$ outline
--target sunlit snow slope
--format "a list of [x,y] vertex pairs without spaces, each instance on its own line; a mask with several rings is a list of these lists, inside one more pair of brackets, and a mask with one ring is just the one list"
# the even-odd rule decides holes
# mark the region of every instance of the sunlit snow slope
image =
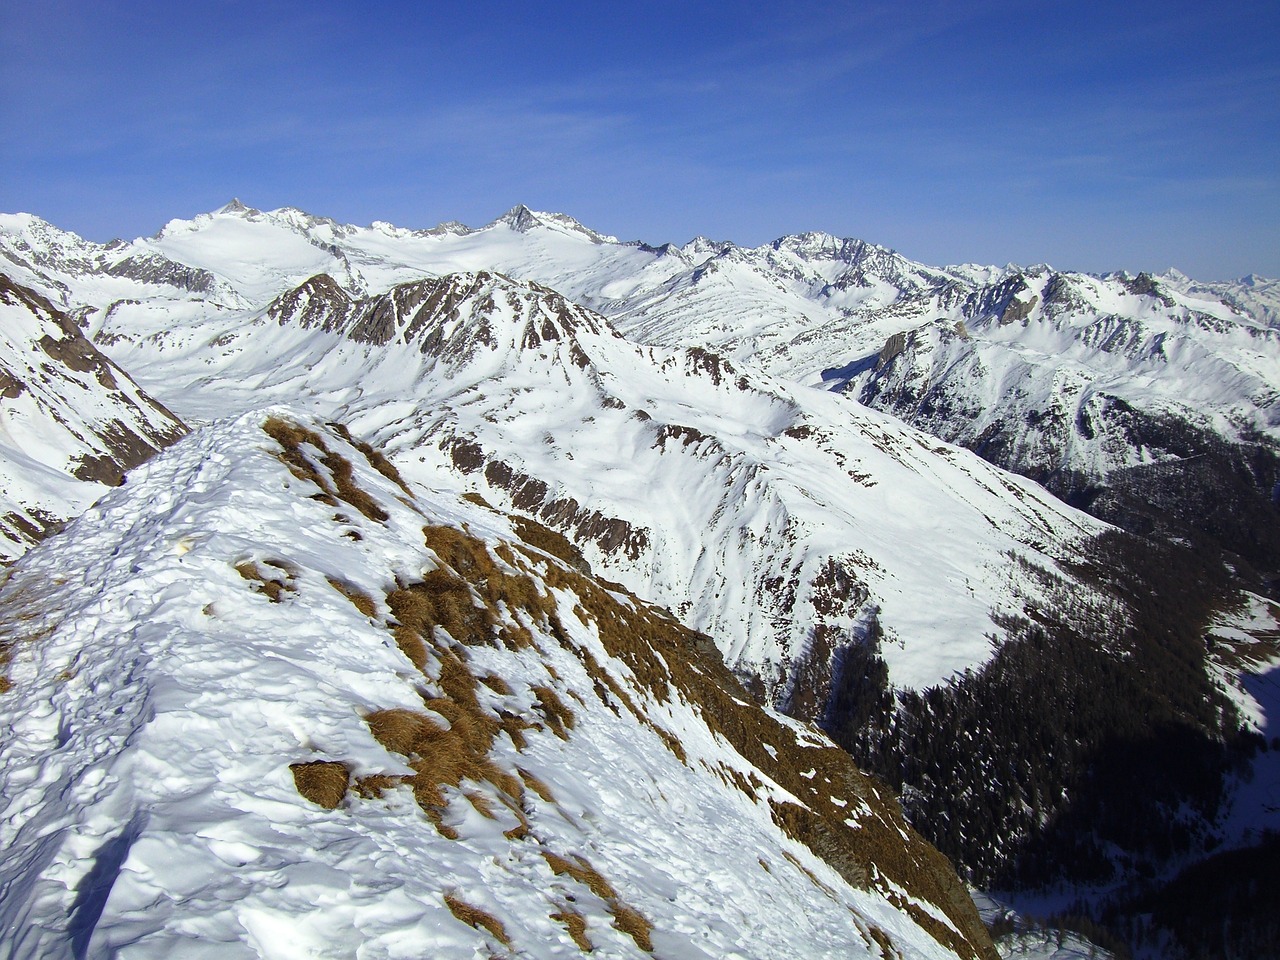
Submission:
[[278,410],[204,427],[131,473],[129,482],[14,564],[0,588],[0,849],[0,939],[9,958],[567,957],[803,958],[995,956],[966,893],[945,861],[905,826],[892,799],[819,734],[749,705],[703,639],[632,596],[584,576],[569,544],[545,529],[403,481],[381,456],[323,424]]
[[182,423],[143,391],[85,337],[79,328],[46,300],[0,273],[0,560],[12,559],[60,522],[78,514],[108,487],[120,484],[124,472],[178,437],[185,429]]
[[94,245],[27,215],[0,215],[0,250],[19,282],[28,283],[97,329],[119,309],[152,316],[153,336],[169,342],[164,320],[259,307],[313,275],[326,273],[350,296],[383,293],[397,284],[462,271],[490,271],[543,284],[607,316],[629,339],[662,347],[706,347],[732,360],[796,382],[848,390],[934,434],[978,450],[1000,465],[1039,478],[1065,470],[1097,483],[1116,470],[1186,458],[1189,447],[1166,437],[1185,428],[1228,442],[1280,441],[1280,332],[1280,286],[1262,277],[1203,284],[1172,270],[1158,277],[1058,272],[1049,267],[926,266],[875,244],[815,232],[785,237],[753,249],[699,237],[681,246],[618,242],[564,216],[518,207],[479,229],[452,223],[416,232],[381,222],[362,228],[286,208],[265,213],[235,202],[214,213],[170,222],[156,237]]

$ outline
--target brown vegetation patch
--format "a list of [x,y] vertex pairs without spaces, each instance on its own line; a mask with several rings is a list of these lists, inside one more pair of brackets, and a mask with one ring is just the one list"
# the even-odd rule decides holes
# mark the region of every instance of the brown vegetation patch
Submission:
[[568,740],[569,736],[568,731],[572,729],[576,722],[576,717],[570,708],[566,706],[554,690],[549,687],[541,685],[536,685],[531,688],[537,699],[536,705],[539,711],[547,720],[549,725],[554,733],[563,740]]
[[370,465],[379,473],[396,484],[406,495],[413,497],[412,492],[394,464],[378,449],[365,441],[355,438],[344,424],[331,421],[328,425],[363,454]]
[[470,790],[464,792],[464,795],[478,813],[487,819],[496,821],[497,817],[492,802],[486,795]]
[[[793,729],[752,704],[704,638],[674,621],[666,612],[634,599],[632,606],[621,603],[597,583],[557,564],[545,563],[543,574],[549,588],[575,592],[610,656],[626,664],[638,682],[659,703],[675,697],[698,706],[706,723],[744,758],[804,804],[771,804],[775,821],[789,835],[810,848],[856,886],[875,886],[880,875],[944,911],[960,934],[938,921],[920,922],[940,943],[964,957],[994,957],[994,950],[971,901],[949,862],[906,824],[891,790],[857,770],[846,752],[818,738],[800,738]],[[602,699],[606,693],[635,710],[621,688],[585,649],[575,646],[558,630],[560,640],[581,658]],[[859,829],[850,829],[843,821],[854,807],[841,808],[828,802],[833,795],[851,802],[860,799],[867,809],[859,815]],[[745,780],[737,786],[755,800],[755,792]]]
[[260,564],[252,560],[245,560],[234,566],[242,578],[251,583],[253,590],[268,597],[272,603],[280,603],[286,593],[297,593],[297,588],[294,579],[297,573],[297,569],[283,560],[265,560]]
[[517,771],[524,784],[546,802],[551,803],[555,803],[555,798],[548,785],[534,774],[522,768],[518,768]]
[[510,696],[514,693],[512,689],[503,678],[494,674],[487,674],[480,678],[480,682],[502,696]]
[[[423,538],[442,566],[417,585],[400,584],[387,599],[397,620],[397,640],[408,634],[416,645],[415,664],[426,664],[428,642],[439,661],[439,696],[427,700],[426,707],[449,721],[427,727],[432,744],[414,746],[410,754],[415,794],[437,824],[444,799],[440,785],[457,786],[463,779],[497,784],[499,801],[518,800],[525,785],[550,802],[550,793],[534,787],[524,770],[519,779],[496,768],[489,756],[494,737],[505,729],[519,748],[526,725],[519,718],[482,707],[477,696],[480,682],[468,668],[465,642],[505,642],[496,623],[511,618],[538,625],[581,661],[600,700],[616,711],[627,709],[684,760],[684,749],[677,738],[656,724],[640,695],[660,705],[679,700],[695,705],[709,727],[766,777],[800,801],[770,806],[778,826],[835,868],[852,884],[889,891],[892,884],[941,909],[960,933],[920,911],[914,918],[943,945],[965,958],[994,957],[994,950],[969,897],[947,860],[907,827],[891,791],[855,768],[848,754],[819,736],[803,734],[752,704],[705,637],[680,625],[667,612],[627,596],[618,586],[605,587],[545,553],[487,546],[456,527],[427,526]],[[614,907],[615,924],[648,950],[648,921],[619,902],[613,889],[585,860],[546,855],[553,870],[582,882]],[[595,630],[609,659],[603,661],[570,639],[556,611],[553,590],[564,590],[580,598],[574,613]],[[551,687],[531,688],[549,727],[566,736],[573,714]],[[742,776],[731,781],[756,803],[760,780]],[[853,599],[857,589],[833,591],[833,599]],[[856,830],[843,822],[856,810]],[[616,664],[635,679],[614,676]],[[847,802],[844,808],[830,802],[832,795]],[[500,687],[486,682],[488,689],[504,696]]]
[[647,952],[652,952],[653,948],[650,936],[653,926],[647,918],[621,900],[612,886],[590,863],[586,858],[575,854],[571,860],[543,849],[542,855],[556,876],[566,875],[586,886],[605,903],[614,919],[614,927],[631,936],[638,946]]
[[331,810],[338,807],[346,793],[350,782],[349,768],[344,763],[333,761],[313,761],[291,764],[290,768],[298,791],[303,797],[320,806]]
[[[459,651],[445,647],[436,649],[440,661],[439,696],[428,696],[424,703],[430,714],[400,708],[378,711],[365,718],[376,740],[388,750],[403,755],[415,774],[402,780],[412,787],[415,799],[442,834],[456,839],[457,833],[442,823],[448,803],[444,787],[461,788],[464,782],[490,785],[497,791],[498,800],[510,808],[523,823],[520,811],[524,787],[521,779],[499,767],[490,756],[497,733],[507,728],[482,705],[477,695],[478,683]],[[473,791],[463,791],[475,807],[487,816],[493,816],[493,805]],[[512,727],[519,736],[522,727]]]
[[[493,615],[489,609],[477,605],[471,588],[466,581],[456,577],[448,570],[442,568],[430,572],[420,582],[400,584],[385,597],[399,629],[394,632],[403,649],[407,646],[401,638],[405,631],[422,642],[431,642],[435,626],[440,626],[454,640],[467,645],[492,645],[494,641]],[[420,668],[421,663],[411,650],[417,647],[411,643],[405,651]]]
[[[46,617],[49,612],[46,598],[29,586],[23,585],[9,592],[0,602],[0,694],[9,692],[14,686],[7,673],[15,647],[20,643],[38,642],[51,634],[56,626]],[[8,583],[9,571],[0,572],[0,588]],[[5,278],[0,273],[0,280]]]
[[550,918],[564,924],[573,942],[584,952],[592,952],[594,948],[586,934],[587,924],[585,917],[573,908],[565,905],[558,912],[550,914]]
[[352,583],[331,577],[327,579],[331,586],[345,597],[366,617],[374,618],[376,614],[376,602],[374,598]]
[[614,926],[622,932],[628,934],[642,950],[649,952],[653,951],[651,936],[653,924],[638,911],[623,902],[618,902],[611,905],[611,911],[614,917]]
[[525,543],[553,556],[582,573],[590,575],[590,567],[579,549],[564,535],[542,524],[513,513],[510,517],[514,531]]
[[879,927],[872,925],[869,929],[868,933],[880,949],[882,960],[901,960],[902,955],[894,945],[888,934]]
[[511,947],[511,941],[501,921],[488,912],[481,909],[464,901],[452,893],[444,893],[444,900],[453,915],[462,922],[475,929],[484,929],[507,947]]
[[401,785],[407,778],[381,774],[376,774],[357,779],[352,786],[360,797],[364,799],[378,799],[387,791]]
[[[345,501],[370,519],[383,523],[389,516],[372,496],[358,486],[354,478],[354,469],[350,461],[336,452],[330,451],[321,435],[299,424],[271,416],[263,424],[264,431],[281,446],[282,452],[277,455],[295,477],[314,483],[322,492],[316,498],[335,507],[338,499]],[[316,453],[309,454],[304,447],[311,447]]]
[[[467,645],[500,643],[518,649],[532,645],[532,635],[520,616],[532,623],[545,623],[556,609],[550,596],[543,595],[534,579],[515,568],[515,556],[509,551],[497,550],[506,570],[497,562],[484,543],[454,527],[429,525],[423,528],[424,542],[442,564],[417,584],[402,584],[387,598],[397,622],[426,640],[434,626],[440,626],[453,638]],[[413,660],[416,645],[406,638],[401,644]],[[498,616],[505,609],[513,622],[498,625]]]

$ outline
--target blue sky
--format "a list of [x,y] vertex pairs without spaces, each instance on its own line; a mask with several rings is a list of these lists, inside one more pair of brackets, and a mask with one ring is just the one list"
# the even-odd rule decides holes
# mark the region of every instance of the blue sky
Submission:
[[1179,269],[1203,279],[1280,274],[1280,4],[1269,2],[1036,2],[560,3],[106,2],[0,3],[0,211],[25,210],[96,240],[153,233],[167,220],[216,208],[234,196],[261,208],[291,205],[347,222],[425,227],[451,218],[478,226],[517,203],[568,213],[602,232],[658,243],[705,235],[755,245],[791,231],[819,230],[871,240],[928,263],[1045,261],[1063,269]]

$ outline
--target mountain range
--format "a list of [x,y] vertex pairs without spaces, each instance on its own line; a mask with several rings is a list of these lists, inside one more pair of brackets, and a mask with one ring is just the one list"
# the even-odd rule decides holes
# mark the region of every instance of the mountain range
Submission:
[[[1023,889],[1069,881],[1121,916],[1137,911],[1133,876],[1170,877],[1220,846],[1245,847],[1265,804],[1241,779],[1273,776],[1256,747],[1268,729],[1265,693],[1247,679],[1275,657],[1280,418],[1280,293],[1270,280],[1204,285],[1177,274],[1088,276],[1039,267],[925,266],[867,242],[806,233],[752,249],[700,237],[682,246],[618,242],[561,215],[516,208],[481,229],[450,223],[425,231],[342,225],[292,209],[260,212],[237,202],[146,238],[96,245],[25,214],[0,216],[4,322],[4,541],[14,608],[70,556],[136,557],[118,589],[146,593],[172,581],[173,604],[160,619],[188,622],[210,579],[174,579],[142,562],[165,536],[189,548],[243,522],[271,533],[220,546],[210,559],[294,612],[282,635],[308,637],[319,614],[299,584],[337,580],[369,600],[366,620],[401,646],[408,615],[393,599],[428,573],[370,532],[373,515],[413,509],[434,529],[484,530],[466,549],[482,568],[522,539],[572,569],[576,606],[603,622],[582,594],[646,610],[641,630],[712,658],[682,672],[721,677],[680,694],[701,716],[726,688],[822,729],[901,793],[908,818],[976,883]],[[172,949],[173,922],[137,920],[111,891],[148,827],[143,822],[86,860],[43,846],[106,892],[68,907],[31,890],[4,922],[37,930],[50,909],[73,919],[29,941],[33,957],[56,941],[95,956],[116,941]],[[876,889],[909,918],[887,934],[962,954],[990,949],[941,865],[924,880],[948,934],[894,900],[901,878],[878,888],[855,870],[853,889]],[[582,647],[550,618],[519,609],[428,543],[428,567],[451,570],[498,636],[524,626],[545,660]],[[295,492],[237,520],[233,502],[275,490],[260,454],[264,424],[287,468],[363,554],[315,566],[335,549]],[[583,689],[550,685],[589,714],[663,696],[630,688],[618,675]],[[59,536],[48,535],[124,479],[110,498],[137,538],[74,533],[96,523],[96,507]],[[361,776],[418,777],[358,752],[332,759],[350,778],[334,807],[354,810]],[[87,613],[29,631],[73,656],[106,622]],[[191,514],[208,501],[224,519],[188,535],[146,524],[148,512]],[[102,697],[140,698],[172,668],[141,638],[129,656],[159,669]],[[63,710],[99,709],[92,700],[62,703],[47,671],[24,684],[20,713],[49,698]],[[343,676],[322,680],[355,719],[380,709]],[[664,727],[645,706],[629,715],[687,757],[690,726]],[[464,639],[438,615],[421,637],[446,663]],[[169,492],[135,483],[140,461],[195,430],[154,463]],[[536,923],[510,894],[500,945]],[[502,558],[503,576],[535,577],[534,594],[561,589],[527,566]],[[341,496],[343,482],[383,488],[400,505]],[[690,917],[646,899],[639,912],[684,930]],[[799,829],[811,854],[844,863],[813,825]],[[146,736],[148,718],[112,742],[122,764],[145,762],[121,745]],[[485,802],[530,813],[522,791],[497,786]],[[198,480],[207,460],[260,485]],[[65,753],[68,784],[93,767],[85,748]],[[1125,741],[1160,769],[1108,760]],[[454,817],[452,800],[423,806],[438,831]],[[123,806],[112,791],[95,792],[84,816]],[[596,893],[595,931],[624,898]],[[128,809],[145,821],[170,800],[150,795]],[[1139,790],[1124,817],[1110,809],[1111,790]],[[524,672],[493,668],[505,686],[533,690]],[[282,910],[250,883],[245,909]],[[196,618],[189,651],[221,636]],[[488,700],[488,720],[535,709]],[[592,842],[627,869],[616,834]],[[93,606],[69,585],[49,604]],[[861,949],[885,949],[860,913]],[[560,768],[542,767],[539,777],[578,791]],[[32,884],[35,853],[6,889]],[[752,934],[749,955],[771,955],[768,936]],[[361,457],[384,474],[351,482]],[[1134,829],[1134,819],[1165,818],[1161,829]],[[789,812],[764,818],[785,833]],[[761,769],[743,740],[729,745]],[[833,949],[819,937],[801,956]],[[1155,760],[1181,752],[1170,773]],[[280,695],[307,681],[289,674]],[[627,882],[637,899],[657,889]]]

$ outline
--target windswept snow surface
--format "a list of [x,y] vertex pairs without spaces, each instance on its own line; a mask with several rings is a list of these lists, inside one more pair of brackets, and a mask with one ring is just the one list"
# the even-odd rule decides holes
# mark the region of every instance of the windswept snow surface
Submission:
[[[447,789],[444,822],[457,840],[432,827],[406,785],[364,798],[353,787],[333,810],[301,797],[289,764],[322,761],[346,763],[353,779],[410,775],[409,758],[380,746],[365,718],[376,710],[421,710],[445,669],[433,653],[420,673],[392,639],[386,591],[429,575],[442,561],[422,544],[424,523],[461,526],[490,545],[518,540],[504,518],[443,492],[401,488],[320,423],[303,421],[332,453],[354,465],[353,483],[372,499],[366,516],[347,502],[324,503],[321,489],[282,463],[258,413],[201,429],[132,473],[128,482],[19,561],[0,588],[9,689],[0,698],[0,942],[13,960],[70,958],[565,957],[580,952],[561,916],[580,916],[595,957],[645,957],[637,941],[614,924],[623,903],[651,921],[654,956],[690,958],[881,957],[883,941],[902,957],[954,957],[906,915],[907,906],[950,928],[940,909],[915,897],[857,888],[774,825],[766,798],[781,789],[706,726],[699,704],[653,697],[603,647],[591,620],[567,613],[581,599],[559,589],[562,638],[531,620],[533,646],[475,645],[460,652],[474,673],[502,678],[479,686],[486,710],[534,718],[552,687],[577,719],[564,739],[545,726],[527,729],[522,751],[504,733],[494,741],[493,763],[514,776],[517,767],[546,784],[512,808],[483,781]],[[648,720],[604,704],[577,648],[590,650]],[[546,853],[585,861],[612,886],[613,896],[554,868]],[[460,921],[445,903],[446,894],[493,917],[504,933]],[[332,489],[336,461],[303,444],[302,455]],[[847,795],[850,829],[871,828],[865,801]],[[750,798],[715,770],[756,779],[760,797]],[[333,586],[376,599],[369,617]],[[685,763],[658,733],[684,744]],[[454,642],[435,628],[439,656]],[[277,603],[266,592],[266,578],[278,584]]]

